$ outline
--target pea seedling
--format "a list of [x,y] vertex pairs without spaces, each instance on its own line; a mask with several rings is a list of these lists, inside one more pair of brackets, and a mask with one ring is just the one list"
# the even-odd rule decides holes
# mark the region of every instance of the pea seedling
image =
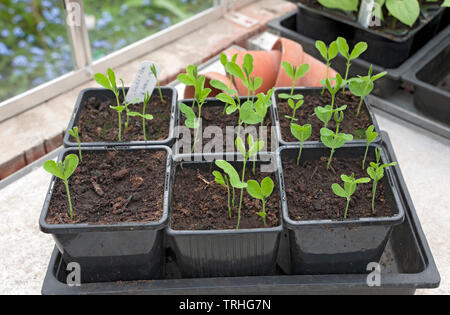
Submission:
[[368,76],[363,76],[365,77],[358,76],[358,78],[354,78],[349,81],[349,88],[352,94],[360,98],[360,102],[358,106],[357,112],[357,116],[359,116],[361,108],[364,98],[372,92],[374,88],[374,82],[379,79],[385,76],[388,72],[382,72],[372,77],[373,67],[371,64],[369,71]]
[[370,178],[365,178],[355,179],[355,177],[353,173],[352,173],[351,177],[349,177],[345,175],[341,175],[341,178],[344,183],[344,188],[342,188],[339,184],[335,183],[332,186],[332,190],[334,193],[336,195],[347,199],[346,207],[344,217],[344,219],[347,219],[348,210],[350,201],[352,196],[356,190],[357,186],[357,184],[368,183],[370,182]]
[[303,64],[299,66],[292,65],[292,64],[286,61],[283,61],[282,66],[284,69],[286,73],[292,80],[292,85],[290,95],[291,98],[294,94],[294,91],[296,84],[297,81],[304,76],[308,72],[310,67],[309,64]]
[[[238,150],[244,157],[243,166],[242,177],[241,181],[244,182],[245,176],[246,163],[250,159],[254,157],[256,158],[256,154],[264,147],[264,141],[257,141],[255,142],[252,135],[249,135],[247,141],[249,150],[247,151],[243,142],[242,137],[238,136],[235,142],[235,144]],[[239,229],[240,221],[241,216],[240,216],[242,204],[243,193],[243,189],[241,189],[240,202],[239,204],[238,217],[237,229]]]
[[[218,160],[214,163],[220,168],[228,175],[229,181],[232,187],[237,189],[241,189],[241,194],[240,203],[238,211],[238,220],[237,224],[236,229],[239,229],[240,222],[241,216],[241,212],[243,192],[243,189],[247,187],[247,185],[244,181],[245,169],[245,159],[244,161],[242,177],[242,181],[240,178],[237,172],[233,166],[228,162],[223,160]],[[231,218],[231,211],[229,207],[229,214]]]
[[331,149],[330,157],[329,158],[326,169],[329,170],[334,153],[336,149],[341,148],[346,142],[354,140],[352,134],[339,133],[339,125],[343,119],[343,112],[339,112],[342,114],[337,114],[337,111],[335,114],[335,119],[337,124],[336,133],[327,128],[323,128],[320,130],[321,138],[322,143],[326,146]]
[[254,198],[262,201],[262,211],[257,213],[263,220],[265,228],[267,226],[266,215],[267,217],[266,210],[266,202],[267,198],[269,198],[272,193],[274,188],[274,182],[270,177],[266,177],[262,180],[261,185],[255,180],[249,180],[247,183],[247,192]]
[[[327,45],[322,41],[318,40],[315,44],[317,50],[318,50],[322,57],[326,62],[326,76],[325,80],[329,78],[329,69],[331,65],[331,61],[337,57],[338,53],[338,49],[336,41],[331,42],[329,47],[325,46]],[[323,95],[324,90],[323,88],[322,93]]]
[[80,140],[78,127],[73,127],[73,129],[69,129],[67,130],[70,135],[75,138],[78,144],[78,146],[80,161],[82,162],[81,142]]
[[66,189],[69,206],[69,212],[71,220],[73,220],[73,210],[68,181],[70,177],[74,172],[78,166],[79,162],[78,156],[74,154],[70,154],[65,157],[63,162],[56,162],[52,160],[46,161],[43,166],[45,170],[56,177],[61,179],[64,182]]
[[304,141],[306,141],[311,135],[312,131],[312,127],[310,124],[306,124],[303,126],[293,123],[292,122],[290,126],[291,132],[296,139],[300,141],[300,146],[299,153],[297,159],[297,166],[299,166],[300,159],[302,152]]
[[188,86],[194,86],[195,92],[195,100],[192,107],[194,107],[196,102],[198,109],[198,119],[196,116],[194,110],[190,107],[180,102],[180,109],[186,117],[185,125],[189,128],[195,129],[194,141],[191,152],[193,152],[196,144],[198,141],[200,123],[202,107],[210,93],[211,93],[211,89],[204,87],[205,83],[205,76],[199,76],[198,73],[197,66],[191,65],[187,67],[187,73],[182,74],[178,75],[178,80],[182,83]]
[[146,106],[150,100],[151,97],[147,91],[144,97],[143,107],[143,111],[142,113],[136,112],[127,111],[127,117],[141,117],[142,119],[143,131],[144,141],[147,141],[146,130],[146,120],[153,120],[153,115],[147,114],[146,113]]
[[326,86],[328,90],[331,95],[332,100],[331,101],[331,108],[334,109],[335,102],[336,96],[341,87],[343,83],[343,79],[340,74],[337,74],[336,76],[334,89],[332,85],[331,86],[331,82],[328,78],[325,80]]
[[334,113],[338,111],[343,111],[347,109],[347,105],[344,105],[340,107],[333,110],[331,106],[332,105],[327,105],[323,107],[321,106],[317,106],[314,111],[317,118],[324,123],[324,128],[326,128]]
[[155,63],[150,66],[151,73],[152,72],[156,79],[160,98],[162,103],[165,104],[165,102],[163,97],[161,88],[158,76],[158,72],[157,71]]
[[[215,182],[227,188],[228,204],[229,219],[230,217],[231,219],[231,212],[230,193],[230,186],[228,177],[225,174],[225,176],[221,173],[218,171],[213,171],[213,174],[215,178]],[[233,194],[234,192],[234,186],[233,188]],[[234,199],[233,201],[233,207],[234,205]]]
[[[229,61],[227,56],[225,53],[221,53],[220,57],[220,61],[222,65],[223,66],[225,71],[227,72],[227,68],[226,67]],[[233,75],[230,74],[229,90],[230,89],[231,89],[233,82]],[[236,62],[238,55],[237,53],[232,57],[231,62],[236,63]],[[225,90],[221,88],[220,88],[218,89]],[[212,81],[214,81],[213,79]]]
[[374,126],[372,125],[370,126],[369,126],[365,132],[366,136],[366,148],[364,158],[362,164],[362,168],[364,171],[365,167],[365,163],[367,156],[370,143],[371,143],[375,140],[378,135],[378,133],[374,131]]
[[341,37],[338,37],[336,41],[339,52],[347,61],[346,68],[345,77],[343,82],[342,91],[345,92],[345,86],[347,85],[348,81],[349,72],[351,64],[351,61],[358,58],[366,51],[368,47],[367,43],[363,42],[360,42],[355,45],[353,50],[350,53],[349,48],[349,46],[345,38]]
[[378,182],[384,177],[384,170],[386,167],[398,165],[396,164],[398,163],[394,162],[387,164],[380,165],[380,161],[381,153],[380,151],[377,147],[375,150],[377,163],[371,162],[369,168],[368,166],[367,172],[372,179],[373,180],[372,197],[372,213],[375,214],[375,209],[374,207],[376,191]]
[[242,68],[235,62],[231,61],[226,64],[226,69],[229,74],[242,80],[243,85],[247,88],[248,93],[247,100],[250,100],[250,95],[254,96],[255,92],[261,87],[262,83],[262,78],[258,77],[253,77],[252,75],[254,67],[253,62],[253,56],[247,53],[244,57]]

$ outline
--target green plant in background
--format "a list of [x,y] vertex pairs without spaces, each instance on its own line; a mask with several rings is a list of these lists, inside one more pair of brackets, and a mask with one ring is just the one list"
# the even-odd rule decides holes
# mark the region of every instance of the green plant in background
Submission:
[[312,127],[310,124],[306,124],[302,126],[294,123],[291,123],[290,127],[291,131],[291,132],[296,139],[300,141],[300,146],[299,153],[297,159],[297,166],[299,166],[300,159],[302,152],[303,146],[305,141],[311,136],[312,132]]
[[[221,53],[220,57],[220,61],[226,72],[227,72],[227,68],[226,67],[229,62],[227,55],[225,53]],[[230,74],[230,78],[229,87],[227,88],[231,89],[233,84],[233,75]],[[232,57],[231,62],[236,63],[236,62],[238,55],[237,53]],[[217,89],[224,90],[226,89],[220,88]],[[219,82],[221,82],[220,80]]]
[[[194,141],[191,152],[193,152],[198,141],[200,123],[201,115],[202,108],[207,98],[211,92],[211,89],[204,87],[206,78],[203,76],[199,76],[197,66],[193,65],[187,66],[187,72],[183,74],[178,75],[178,80],[182,83],[188,86],[193,86],[195,90],[194,102],[192,108],[182,103],[179,105],[182,112],[186,117],[185,125],[190,128],[195,130]],[[198,118],[193,109],[196,103],[197,104],[198,110]]]
[[369,71],[368,76],[359,76],[350,80],[349,81],[349,88],[352,94],[358,97],[360,97],[360,101],[358,107],[356,116],[359,116],[361,108],[363,102],[365,97],[369,95],[374,89],[374,82],[379,79],[385,76],[388,72],[382,72],[376,75],[372,76],[373,67],[371,64]]
[[353,173],[351,173],[353,174],[349,177],[345,175],[341,175],[341,178],[344,183],[344,188],[339,185],[340,184],[334,183],[332,186],[332,190],[334,193],[336,195],[347,199],[346,207],[344,217],[344,219],[347,219],[348,210],[350,201],[352,196],[356,190],[358,184],[366,183],[370,182],[370,178],[365,178],[355,179],[355,177]]
[[[310,68],[309,64],[303,64],[299,66],[292,65],[292,64],[286,61],[283,61],[282,66],[287,75],[292,79],[292,84],[291,91],[289,96],[292,98],[294,94],[294,90],[296,86],[296,82],[305,75],[306,75]],[[281,98],[285,98],[283,97],[279,96]]]
[[359,0],[318,0],[319,3],[323,6],[327,8],[334,9],[338,9],[344,11],[357,11],[359,6]]
[[[239,229],[241,214],[242,201],[243,193],[243,189],[247,187],[247,185],[244,181],[245,173],[245,164],[246,160],[244,160],[242,178],[241,180],[238,173],[235,169],[229,162],[222,160],[215,160],[215,164],[227,174],[229,179],[229,182],[233,188],[233,195],[234,193],[234,189],[241,189],[241,194],[239,207],[238,212],[238,220],[237,224],[236,229]],[[231,211],[229,207],[229,214],[231,218]],[[234,204],[234,197],[233,199],[233,206]]]
[[143,112],[141,113],[128,111],[127,114],[128,117],[141,117],[142,119],[143,131],[144,141],[147,141],[146,130],[146,120],[153,120],[153,115],[147,114],[146,113],[146,107],[149,102],[151,97],[149,93],[147,91],[144,97],[143,108]]
[[249,180],[247,183],[247,192],[254,198],[262,201],[262,211],[257,213],[263,220],[265,228],[267,226],[266,217],[267,216],[266,211],[266,201],[272,193],[274,188],[274,182],[270,177],[266,177],[262,180],[261,185],[255,180]]
[[44,169],[51,174],[60,179],[64,182],[66,189],[67,196],[69,205],[69,212],[71,220],[73,220],[73,211],[72,204],[68,182],[69,179],[76,169],[79,163],[78,156],[74,154],[70,154],[65,157],[63,162],[56,162],[52,160],[46,161],[43,166]]
[[243,85],[247,88],[248,91],[247,96],[247,100],[250,100],[250,96],[254,96],[256,91],[261,87],[262,83],[262,78],[252,76],[253,71],[254,67],[253,62],[253,56],[247,53],[244,57],[242,68],[235,62],[231,61],[226,64],[226,69],[229,74],[242,80]]
[[347,85],[348,81],[349,72],[351,65],[351,61],[356,59],[358,58],[367,50],[368,46],[366,42],[360,42],[356,44],[351,52],[350,53],[349,46],[346,39],[342,37],[338,37],[336,41],[339,52],[346,60],[347,61],[346,68],[345,76],[342,85],[342,91],[345,92],[345,86]]
[[[232,208],[230,200],[230,182],[227,176],[228,175],[224,175],[218,171],[213,171],[213,174],[215,178],[215,182],[227,188],[227,193],[229,219],[232,215],[231,212]],[[233,208],[234,206],[234,188],[236,187],[232,187],[233,189]],[[239,179],[239,175],[237,175],[237,179]],[[236,172],[235,172],[236,174],[238,173]]]
[[368,152],[369,146],[376,138],[378,135],[378,133],[374,131],[374,126],[372,125],[370,126],[369,126],[365,132],[366,138],[366,148],[364,158],[362,164],[362,168],[364,171],[365,167],[365,164]]
[[155,63],[150,66],[150,69],[153,74],[154,75],[157,82],[157,85],[161,102],[164,104],[165,104],[164,98],[163,97],[161,88],[158,76],[158,72],[157,71]]
[[70,135],[75,138],[78,144],[79,156],[81,162],[82,162],[82,158],[81,143],[79,135],[79,131],[78,127],[73,127],[73,129],[69,129],[67,130]]
[[[318,50],[322,57],[326,62],[326,77],[323,82],[323,83],[320,84],[326,85],[325,80],[330,78],[329,77],[329,70],[331,65],[331,61],[337,57],[338,53],[338,49],[337,42],[333,41],[327,48],[326,44],[322,41],[318,40],[315,44],[317,50]],[[323,88],[322,93],[323,95],[324,90]]]
[[387,167],[394,166],[398,163],[394,162],[387,164],[380,165],[381,152],[379,148],[375,148],[376,159],[376,163],[372,162],[371,162],[369,168],[368,166],[367,172],[372,179],[373,180],[372,197],[372,213],[375,214],[375,207],[374,209],[376,191],[378,182],[384,177],[384,169]]

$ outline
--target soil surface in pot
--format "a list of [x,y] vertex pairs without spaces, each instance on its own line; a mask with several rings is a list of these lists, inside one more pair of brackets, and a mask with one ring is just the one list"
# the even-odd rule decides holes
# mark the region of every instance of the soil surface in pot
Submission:
[[[213,138],[218,135],[214,134],[207,139],[204,130],[211,126],[217,126],[222,130],[223,140],[223,152],[230,152],[227,148],[227,127],[234,127],[230,129],[237,128],[239,115],[237,111],[231,115],[223,114],[224,107],[220,106],[209,106],[205,104],[202,108],[202,128],[204,136],[202,140],[203,147],[205,150],[207,144],[213,141]],[[265,146],[261,152],[268,152],[272,151],[271,147],[272,143],[272,121],[270,117],[270,109],[269,107],[264,123],[264,127],[266,127],[267,132],[263,133],[259,126],[248,126],[251,127],[255,127],[258,133],[258,137],[267,133],[267,142],[264,138]],[[195,137],[193,128],[191,131],[191,143],[187,146],[191,148]],[[185,127],[185,116],[181,112],[180,125]],[[186,142],[181,134],[179,144],[181,145]],[[236,150],[234,143],[236,137],[235,135],[232,146],[235,153]],[[180,149],[179,154],[185,154],[191,152],[185,152]],[[212,149],[209,153],[216,153],[216,149]],[[198,110],[197,106],[194,110],[198,116]],[[246,135],[244,139],[248,139]]]
[[[82,112],[79,119],[78,124],[81,142],[118,142],[118,115],[116,111],[112,110],[109,106],[116,106],[116,99],[107,97],[101,98],[91,97],[84,103]],[[169,135],[171,113],[172,101],[172,95],[171,91],[163,91],[163,96],[165,103],[162,103],[157,90],[154,91],[145,113],[153,115],[154,119],[146,122],[146,132],[148,141],[158,141],[165,140]],[[125,110],[122,114],[122,142],[133,141],[144,141],[143,131],[142,118],[138,117],[129,117],[129,127],[126,130],[124,125],[127,118]],[[133,104],[129,106],[130,111],[134,111],[142,113],[143,107],[143,103],[138,104]],[[76,140],[71,137],[71,142]],[[120,100],[122,103],[122,96]]]
[[[296,158],[291,158],[285,155],[282,159],[286,194],[289,211],[289,217],[293,220],[299,221],[318,220],[343,220],[346,204],[346,199],[335,195],[331,189],[332,183],[337,183],[342,186],[344,184],[340,177],[342,173],[348,176],[354,173],[356,178],[369,177],[366,171],[361,169],[362,158],[334,158],[331,165],[333,170],[326,171],[326,166],[329,157],[323,157],[319,160],[301,161],[298,167],[296,163]],[[371,202],[372,200],[372,182],[365,184],[359,184],[350,202],[348,213],[348,219],[353,219],[371,217],[391,217],[398,212],[387,200],[383,180],[378,183],[376,195],[375,204],[376,213],[372,214]],[[374,162],[369,159],[366,163]]]
[[[354,140],[365,138],[365,130],[373,123],[368,111],[363,103],[359,116],[356,116],[357,109],[361,98],[353,96],[348,90],[344,96],[341,91],[336,95],[335,108],[345,105],[349,106],[344,112],[344,120],[340,127],[340,132],[351,134],[354,136]],[[297,124],[303,125],[308,123],[312,125],[312,134],[308,141],[320,141],[320,130],[324,125],[316,116],[314,112],[315,107],[331,104],[331,94],[326,90],[322,96],[320,90],[312,93],[304,91],[303,93],[305,102],[296,112]],[[285,142],[299,142],[292,134],[290,130],[290,120],[284,116],[288,115],[291,116],[293,112],[289,106],[287,101],[278,97],[277,93],[277,107],[282,137]],[[333,118],[328,124],[328,129],[335,130],[336,124]],[[284,91],[280,93],[286,93]]]
[[83,154],[83,160],[69,180],[70,193],[72,198],[74,217],[73,222],[70,218],[65,186],[61,180],[57,179],[50,204],[46,220],[50,224],[71,224],[82,223],[100,225],[108,225],[127,222],[154,222],[160,220],[163,214],[163,208],[167,153],[163,151],[123,151],[119,150],[101,153],[88,152]]
[[[240,194],[240,190],[235,190],[235,206],[232,210],[232,217],[230,220],[228,212],[227,189],[219,184],[215,183],[212,173],[216,168],[211,165],[211,169],[201,169],[189,167],[179,167],[175,175],[175,181],[171,206],[172,211],[171,218],[171,225],[173,230],[228,230],[236,228]],[[260,167],[256,166],[256,174],[253,175],[251,169],[254,163],[250,162],[247,167],[245,180],[253,179],[261,183],[262,179],[267,176],[271,177],[275,184],[274,190],[272,194],[268,199],[266,203],[267,223],[267,227],[274,227],[279,226],[279,192],[277,188],[275,174],[264,173],[260,173]],[[240,229],[264,228],[263,219],[255,213],[262,211],[262,202],[253,198],[244,190],[241,217]],[[240,175],[243,168],[236,168]],[[232,192],[230,187],[230,194],[232,200]]]

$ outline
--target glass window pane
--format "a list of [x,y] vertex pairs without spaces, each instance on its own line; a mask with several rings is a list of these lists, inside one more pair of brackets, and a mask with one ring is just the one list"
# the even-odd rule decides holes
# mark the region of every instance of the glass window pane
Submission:
[[125,0],[97,1],[84,0],[84,6],[86,17],[86,22],[89,33],[93,58],[97,59],[166,28],[190,17],[214,5],[214,0]]
[[73,68],[70,45],[68,40],[62,1],[58,0],[1,0],[0,5],[0,102],[71,71]]

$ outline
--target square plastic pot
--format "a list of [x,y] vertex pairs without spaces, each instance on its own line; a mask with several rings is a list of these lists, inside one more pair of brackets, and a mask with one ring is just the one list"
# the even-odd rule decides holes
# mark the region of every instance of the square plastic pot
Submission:
[[[180,152],[182,144],[181,132],[179,129],[175,131],[175,143],[172,149],[174,155],[191,155],[190,151],[189,153]],[[223,109],[225,105],[225,103],[215,98],[207,98],[202,108],[209,107],[219,107]],[[275,134],[275,127],[274,129],[275,121],[272,111],[268,109],[266,117],[270,117],[271,121],[272,140],[275,141],[274,132]],[[182,122],[182,116],[185,115],[181,113],[179,106],[178,105],[176,111],[177,123],[177,127],[187,128]],[[227,154],[236,152],[234,141],[231,144],[227,142],[226,145],[227,146],[223,153]],[[272,143],[272,148],[268,148],[266,144],[265,147],[261,153],[275,152],[278,147],[273,147],[274,146],[273,141]],[[195,100],[191,99],[187,99],[183,100],[180,100],[179,103],[183,103],[190,107],[192,107]],[[247,97],[243,96],[239,97],[241,104],[247,101]],[[224,139],[224,141],[227,141],[226,136],[226,130],[222,130]],[[200,155],[204,152],[197,152],[197,147],[193,154]],[[235,120],[234,127],[237,127],[239,121]],[[269,133],[267,130],[267,137],[269,137]],[[233,151],[228,151],[231,147]],[[256,129],[260,127],[255,125]],[[211,152],[214,153],[222,153],[220,152]],[[235,130],[236,134],[238,132]],[[189,147],[192,145],[190,143]]]
[[[425,114],[449,125],[450,125],[450,32],[450,25],[432,41],[433,49],[425,57],[418,61],[404,77],[404,80],[414,86],[414,104],[416,108]],[[447,80],[447,86],[438,86],[443,80]]]
[[[175,261],[183,277],[193,278],[216,277],[259,276],[268,275],[275,270],[278,253],[280,235],[283,229],[281,223],[278,227],[232,230],[174,230],[170,223],[166,230],[168,241],[175,257]],[[224,158],[220,155],[204,155],[205,161],[199,162],[185,162],[181,160],[175,161],[172,167],[171,196],[173,195],[176,173],[181,164],[185,168],[210,168],[214,160]],[[277,166],[275,153],[264,157],[274,159]],[[229,162],[236,166],[243,162]],[[278,180],[274,189],[280,189]],[[267,162],[257,162],[258,165]],[[171,214],[173,209],[169,206]],[[178,156],[175,160],[182,157]]]
[[[289,94],[291,92],[291,88],[275,88],[272,98],[272,116],[275,123],[276,139],[280,146],[295,145],[299,142],[288,142],[284,140],[282,134],[280,124],[280,120],[278,112],[277,97],[280,93],[285,93]],[[367,110],[374,126],[376,132],[380,133],[380,129],[372,109],[370,105],[367,96],[364,100],[363,105]],[[297,88],[294,90],[294,94],[301,94],[306,95],[315,94],[319,95],[323,88],[317,87],[315,88]],[[353,143],[365,145],[367,141],[364,139],[353,140],[348,143]],[[321,141],[305,141],[305,144],[319,144]],[[380,136],[377,136],[376,142],[380,141]],[[312,119],[317,119],[313,117]]]
[[[123,150],[132,153],[137,150],[160,151],[167,151],[167,157],[165,182],[163,210],[163,216],[158,222],[140,223],[124,223],[112,225],[64,224],[47,224],[46,219],[56,179],[52,177],[49,190],[46,197],[39,221],[41,231],[52,235],[65,263],[78,263],[81,268],[81,283],[98,282],[123,281],[149,279],[157,279],[163,274],[164,250],[164,229],[167,225],[168,217],[169,176],[171,168],[171,152],[169,148],[164,146],[155,146],[153,147],[118,147],[113,150]],[[77,148],[69,148],[62,151],[57,160],[61,161],[65,155],[78,152]],[[92,152],[103,154],[109,151],[103,148],[85,148],[82,152]]]
[[[292,274],[343,274],[364,273],[369,263],[378,263],[385,248],[393,228],[399,225],[404,221],[405,211],[400,199],[392,168],[386,168],[383,180],[386,194],[386,199],[391,205],[392,209],[398,209],[398,213],[394,217],[382,218],[370,218],[352,219],[339,221],[327,220],[296,221],[290,218],[287,197],[285,191],[283,172],[280,172],[280,181],[284,192],[283,199],[283,223],[288,232],[290,244],[290,253]],[[329,156],[329,149],[322,146],[311,145],[303,148],[302,160],[316,160],[323,156]],[[359,157],[363,158],[366,147],[354,144],[336,150],[335,157]],[[298,153],[299,146],[289,146],[279,148],[279,166],[282,170],[282,159],[295,159]],[[383,163],[388,162],[386,152],[387,148],[379,145],[371,145],[370,154],[374,155],[373,150],[376,146],[381,149],[381,158]]]
[[[400,65],[396,67],[389,67],[373,64],[373,73],[380,73],[384,71],[388,71],[388,74],[375,82],[375,86],[373,94],[383,98],[389,97],[397,91],[401,85],[401,78],[411,67],[418,60],[420,60],[429,53],[429,45],[427,44],[412,56],[406,60]],[[297,20],[298,12],[296,10],[281,17],[269,22],[269,28],[277,32],[282,36],[295,41],[301,44],[305,52],[320,60],[323,60],[315,46],[316,39],[297,32]],[[358,75],[366,76],[372,63],[359,58],[352,61],[350,72],[350,77],[354,77]],[[340,73],[345,73],[346,69],[346,60],[339,54],[332,62],[332,67]],[[339,33],[338,36],[346,37],[345,33]],[[337,38],[333,35],[332,40]]]
[[363,41],[368,43],[368,49],[362,57],[362,59],[386,68],[394,68],[399,66],[415,52],[426,44],[438,31],[439,26],[445,10],[443,7],[435,10],[429,10],[428,17],[420,20],[420,24],[416,27],[409,31],[404,35],[400,34],[383,32],[364,28],[358,24],[354,17],[344,15],[338,11],[330,10],[326,9],[322,10],[311,8],[299,2],[296,2],[298,7],[297,24],[297,32],[315,40],[321,40],[329,43],[334,40],[339,36],[346,38],[352,46],[358,42]]
[[[94,147],[117,146],[148,146],[161,145],[172,146],[175,140],[176,110],[178,97],[176,88],[170,87],[161,87],[163,95],[171,95],[172,99],[172,103],[167,105],[170,106],[170,119],[169,134],[167,138],[163,140],[145,141],[131,141],[119,142],[115,141],[105,142],[81,142],[81,147]],[[90,88],[81,91],[79,95],[70,121],[63,140],[64,147],[78,147],[78,144],[67,131],[78,125],[79,119],[84,107],[84,103],[91,97],[95,97],[99,98],[104,97],[108,97],[115,100],[114,94],[109,90],[101,88]],[[128,91],[129,87],[125,87],[125,91]],[[151,103],[148,108],[151,109]],[[158,93],[155,89],[154,93]],[[122,116],[126,115],[124,112]]]

